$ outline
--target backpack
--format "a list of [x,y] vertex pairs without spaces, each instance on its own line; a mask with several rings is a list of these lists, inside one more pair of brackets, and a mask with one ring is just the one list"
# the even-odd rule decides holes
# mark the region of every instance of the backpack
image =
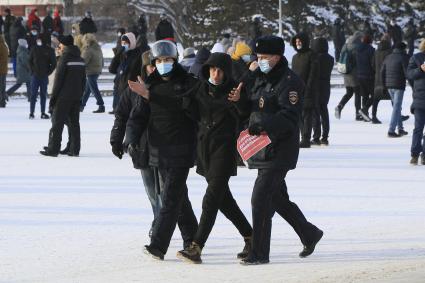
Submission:
[[345,46],[344,46],[341,52],[339,60],[337,63],[337,70],[339,73],[346,74],[350,74],[354,67],[354,60],[352,52]]

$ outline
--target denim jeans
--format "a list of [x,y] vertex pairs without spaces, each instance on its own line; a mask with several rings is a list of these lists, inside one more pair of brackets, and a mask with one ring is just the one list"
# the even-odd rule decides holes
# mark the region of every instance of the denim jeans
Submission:
[[37,102],[38,91],[40,88],[40,97],[41,113],[45,113],[46,104],[47,92],[48,78],[47,76],[43,78],[37,78],[36,76],[32,76],[31,79],[31,88],[30,109],[30,113],[34,113],[35,107],[36,102]]
[[95,97],[97,105],[102,106],[104,105],[104,102],[98,88],[98,84],[97,82],[99,75],[88,75],[87,78],[84,94],[82,99],[81,106],[85,107],[88,100],[90,96],[90,93],[93,93]]
[[393,104],[393,108],[390,122],[389,131],[387,132],[394,133],[397,126],[399,130],[403,130],[403,124],[401,118],[402,103],[403,101],[404,90],[396,89],[388,89],[389,94],[391,98]]
[[[8,96],[9,96],[16,92],[23,84],[24,83],[16,83],[6,91],[7,95]],[[29,100],[31,96],[31,85],[30,81],[29,81],[24,84],[26,84],[27,96]]]
[[425,119],[425,109],[415,109],[414,112],[415,122],[415,126],[413,132],[412,139],[411,152],[411,156],[415,156],[417,157],[422,152],[423,155],[425,155],[425,137],[424,133]]
[[154,216],[154,220],[158,217],[162,204],[160,193],[158,185],[159,185],[159,181],[158,170],[157,168],[149,167],[141,169],[141,173],[146,192],[152,208]]

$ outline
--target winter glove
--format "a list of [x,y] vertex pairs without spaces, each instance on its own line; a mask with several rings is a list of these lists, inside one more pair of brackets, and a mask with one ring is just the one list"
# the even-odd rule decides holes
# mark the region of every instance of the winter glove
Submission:
[[134,156],[135,158],[138,152],[139,148],[137,144],[130,144],[128,147],[128,154],[133,158]]
[[121,160],[124,152],[122,144],[112,144],[112,153],[117,157]]
[[253,136],[255,135],[258,136],[262,134],[260,133],[264,131],[264,130],[262,126],[260,124],[256,123],[251,125],[250,125],[248,129],[249,134]]

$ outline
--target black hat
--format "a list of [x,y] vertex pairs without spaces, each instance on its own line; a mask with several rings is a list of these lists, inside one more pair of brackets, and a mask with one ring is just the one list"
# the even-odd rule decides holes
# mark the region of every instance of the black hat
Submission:
[[65,35],[61,36],[60,36],[58,40],[59,40],[60,43],[66,46],[70,46],[74,44],[74,37],[73,39],[72,35],[68,35],[64,36]]
[[397,42],[394,44],[394,48],[396,49],[399,49],[403,50],[407,48],[407,45],[403,42]]
[[209,71],[210,67],[217,67],[224,71],[225,79],[227,79],[231,78],[232,74],[232,61],[231,56],[225,53],[216,52],[211,54],[208,59],[203,65],[202,68],[202,72],[201,74],[203,79],[208,80],[209,76]]
[[285,48],[284,40],[280,37],[274,36],[263,36],[259,38],[258,38],[255,44],[254,48],[254,52],[258,54],[266,54],[279,55],[283,55]]

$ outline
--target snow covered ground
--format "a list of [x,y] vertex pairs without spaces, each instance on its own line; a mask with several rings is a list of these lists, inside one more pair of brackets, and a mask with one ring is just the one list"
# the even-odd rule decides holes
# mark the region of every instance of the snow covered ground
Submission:
[[[354,121],[353,101],[349,102],[343,111],[341,120],[334,120],[333,109],[343,93],[343,89],[334,89],[329,107],[331,111],[331,125],[330,146],[302,150],[297,170],[289,172],[287,181],[291,197],[302,208],[308,219],[325,231],[324,237],[311,257],[301,260],[297,253],[303,248],[289,225],[276,215],[272,232],[271,265],[241,267],[235,257],[242,248],[243,241],[229,221],[220,215],[204,251],[202,265],[191,265],[178,261],[174,255],[183,245],[177,229],[164,262],[155,261],[143,254],[143,245],[149,242],[148,233],[152,215],[139,172],[133,169],[129,157],[119,160],[110,153],[109,134],[113,119],[111,115],[90,113],[96,108],[94,98],[90,99],[81,119],[82,137],[82,149],[80,158],[60,157],[56,158],[44,157],[37,153],[47,141],[50,122],[39,119],[40,112],[36,112],[36,120],[28,120],[29,106],[24,98],[13,97],[6,108],[0,110],[0,282],[298,282],[425,282],[425,166],[409,166],[411,134],[414,120],[407,120],[406,127],[410,135],[399,139],[390,139],[386,137],[391,105],[388,101],[381,102],[378,114],[385,124],[377,125]],[[256,172],[239,168],[239,175],[231,179],[231,188],[236,199],[248,218],[251,219],[250,197]],[[190,196],[195,212],[199,218],[205,183],[192,169],[188,181]],[[404,103],[404,113],[408,113],[411,97],[410,88]],[[105,104],[111,106],[112,100],[108,97]]]

